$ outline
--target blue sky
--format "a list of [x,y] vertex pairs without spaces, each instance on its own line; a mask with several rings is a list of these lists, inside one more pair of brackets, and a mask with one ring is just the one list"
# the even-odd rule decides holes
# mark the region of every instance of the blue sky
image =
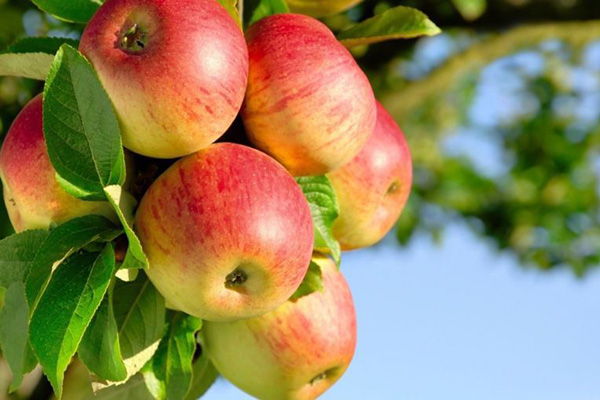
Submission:
[[[343,379],[321,398],[325,399],[490,400],[591,400],[600,398],[600,274],[590,274],[585,280],[578,280],[567,271],[546,273],[520,268],[515,260],[496,251],[463,227],[456,225],[449,228],[441,245],[436,245],[427,237],[416,237],[408,249],[402,249],[389,241],[376,248],[345,254],[343,269],[353,291],[359,322],[359,342],[354,361]],[[206,399],[249,399],[246,395],[222,380],[207,393]]]

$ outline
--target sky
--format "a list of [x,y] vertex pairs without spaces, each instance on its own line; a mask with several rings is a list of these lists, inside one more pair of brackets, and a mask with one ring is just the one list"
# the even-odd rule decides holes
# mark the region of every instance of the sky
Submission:
[[[592,273],[583,280],[576,279],[569,271],[545,272],[523,268],[509,255],[500,253],[461,225],[453,225],[447,229],[442,245],[435,244],[426,236],[416,236],[409,247],[403,249],[389,240],[378,247],[344,254],[342,270],[352,289],[358,317],[358,344],[354,360],[343,378],[321,398],[327,400],[380,399],[433,400],[585,400],[600,399],[600,274]],[[226,381],[218,381],[204,398],[210,400],[251,399]]]

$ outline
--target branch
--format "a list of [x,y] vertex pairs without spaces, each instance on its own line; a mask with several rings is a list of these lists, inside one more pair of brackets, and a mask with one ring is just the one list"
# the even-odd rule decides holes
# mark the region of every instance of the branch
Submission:
[[402,120],[405,115],[409,115],[426,100],[449,90],[454,83],[462,76],[477,70],[495,60],[514,53],[518,49],[535,45],[547,39],[560,39],[578,48],[588,43],[594,39],[600,37],[600,21],[591,21],[589,22],[577,22],[531,25],[519,27],[485,40],[471,47],[463,53],[452,58],[426,78],[409,84],[404,88],[383,95],[381,101],[396,120]]

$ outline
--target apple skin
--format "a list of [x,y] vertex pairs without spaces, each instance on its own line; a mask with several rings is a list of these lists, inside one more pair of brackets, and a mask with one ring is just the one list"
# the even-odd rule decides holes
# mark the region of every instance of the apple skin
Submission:
[[304,14],[317,18],[333,15],[344,11],[361,2],[363,0],[286,0],[292,12]]
[[214,365],[221,374],[240,389],[262,400],[300,399],[314,399],[334,384],[344,373],[352,360],[356,346],[357,332],[356,314],[350,290],[343,276],[331,260],[321,257],[314,260],[322,267],[324,288],[323,292],[315,292],[294,301],[288,301],[273,311],[262,316],[250,319],[226,323],[207,322],[203,327],[205,347]]
[[376,117],[375,99],[369,81],[346,48],[341,45],[325,25],[311,17],[295,14],[277,14],[263,19],[252,25],[247,32],[247,39],[250,59],[248,85],[242,116],[250,141],[258,148],[277,159],[295,176],[318,175],[328,172],[350,161],[362,147],[372,132]]
[[[216,0],[107,0],[99,9],[86,28],[81,39],[80,50],[94,66],[117,111],[122,131],[124,146],[134,152],[154,158],[174,158],[190,154],[209,145],[225,132],[239,112],[246,88],[248,68],[247,46],[240,28]],[[146,33],[144,48],[123,49],[122,39],[135,24]]]
[[[274,160],[257,150],[237,144],[219,143],[179,160],[154,182],[142,200],[136,216],[136,229],[150,263],[147,275],[172,307],[205,320],[234,320],[261,315],[275,308],[287,300],[301,283],[309,265],[313,247],[314,233],[309,206],[300,188],[290,174]],[[240,271],[248,280],[240,282],[233,277]]]
[[370,246],[382,239],[393,226],[402,212],[410,192],[412,181],[412,164],[410,150],[403,134],[397,124],[381,104],[377,103],[378,116],[375,130],[366,145],[352,161],[328,175],[336,193],[340,210],[338,219],[333,224],[333,235],[340,243],[343,250],[350,250]]
[[89,202],[77,199],[66,192],[61,188],[55,177],[56,172],[50,162],[43,134],[42,117],[42,96],[38,95],[25,106],[14,121],[8,132],[0,151],[0,178],[2,182],[4,199],[11,222],[15,231],[19,232],[30,229],[47,229],[52,223],[60,224],[74,218],[90,214],[96,214],[105,216],[114,220],[116,216],[108,202]]

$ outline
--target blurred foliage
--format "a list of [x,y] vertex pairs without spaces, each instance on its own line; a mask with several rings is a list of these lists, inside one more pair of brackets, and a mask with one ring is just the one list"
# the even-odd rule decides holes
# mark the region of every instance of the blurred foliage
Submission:
[[[600,175],[599,125],[600,103],[600,44],[599,22],[567,23],[563,21],[600,19],[598,0],[368,0],[346,12],[323,20],[335,31],[346,29],[359,21],[397,5],[413,6],[424,12],[446,32],[437,37],[414,40],[397,41],[352,49],[370,78],[378,95],[396,118],[408,137],[415,161],[414,190],[406,210],[398,223],[397,238],[405,245],[416,232],[425,232],[438,239],[443,236],[444,226],[453,221],[465,221],[485,239],[496,244],[498,248],[516,253],[526,266],[536,266],[543,269],[566,265],[579,275],[598,264],[600,253],[600,224],[598,179]],[[62,23],[36,10],[28,1],[0,0],[0,46],[4,47],[18,37],[45,34],[77,37],[82,27]],[[0,77],[0,138],[21,107],[43,87],[40,82]],[[0,237],[7,233],[4,213],[0,209]]]
[[483,15],[487,7],[487,0],[452,0],[454,5],[456,9],[461,15],[465,20],[471,21],[477,19]]
[[448,223],[457,219],[466,220],[475,231],[494,241],[499,249],[511,249],[525,264],[547,269],[558,266],[570,266],[578,276],[599,263],[600,251],[599,177],[600,171],[600,22],[583,23],[524,27],[503,35],[486,37],[458,32],[420,41],[410,56],[394,60],[379,71],[371,71],[384,103],[398,120],[408,136],[415,162],[414,190],[406,213],[400,220],[397,234],[401,243],[406,243],[415,231],[424,230],[438,237]]

